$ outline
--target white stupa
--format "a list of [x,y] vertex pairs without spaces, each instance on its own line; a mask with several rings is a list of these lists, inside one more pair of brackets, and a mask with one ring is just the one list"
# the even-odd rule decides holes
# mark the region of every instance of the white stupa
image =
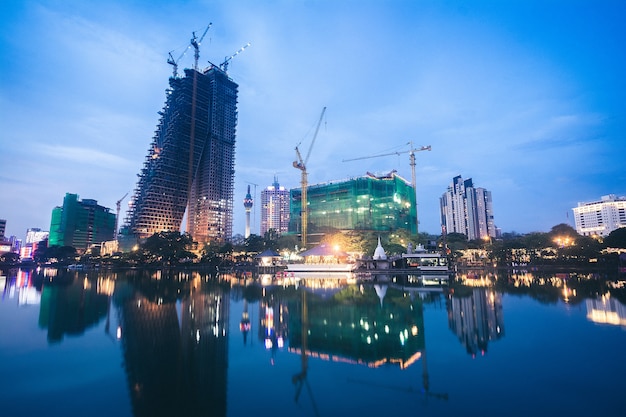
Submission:
[[378,245],[375,250],[374,252],[373,259],[376,260],[387,260],[387,256],[384,249],[381,244],[380,235],[378,238]]

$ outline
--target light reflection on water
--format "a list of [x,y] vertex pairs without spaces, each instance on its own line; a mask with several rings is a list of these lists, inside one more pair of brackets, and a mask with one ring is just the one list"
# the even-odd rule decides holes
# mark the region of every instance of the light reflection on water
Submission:
[[[626,344],[626,312],[623,289],[617,281],[593,274],[514,271],[477,271],[456,274],[450,282],[441,286],[419,277],[389,275],[378,282],[362,282],[351,274],[330,277],[223,275],[216,277],[197,271],[74,271],[46,269],[37,271],[10,270],[0,273],[0,382],[0,405],[3,415],[86,415],[153,416],[323,415],[413,413],[428,415],[553,415],[557,412],[575,415],[623,415],[619,393],[626,388],[623,379],[612,378],[626,370],[619,358]],[[28,401],[34,392],[42,401]],[[520,392],[528,399],[518,405]]]

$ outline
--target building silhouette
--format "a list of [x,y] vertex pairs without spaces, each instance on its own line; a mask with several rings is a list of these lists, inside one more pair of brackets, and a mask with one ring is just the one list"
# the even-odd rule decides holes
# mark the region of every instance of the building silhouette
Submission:
[[162,231],[180,231],[185,214],[187,219],[185,231],[191,234],[196,242],[226,241],[232,238],[235,136],[237,120],[237,98],[238,86],[227,74],[224,67],[212,65],[204,70],[184,69],[184,76],[171,76],[169,82],[170,86],[166,91],[166,103],[159,113],[160,118],[129,207],[123,233],[141,239]]
[[264,189],[261,193],[261,236],[264,236],[266,232],[272,229],[281,234],[288,233],[290,214],[290,191],[279,185],[276,176],[272,185]]
[[589,202],[579,202],[577,207],[573,208],[576,230],[580,235],[589,236],[595,235],[604,237],[609,235],[612,231],[622,227],[626,227],[626,197],[617,197],[613,194],[602,196],[600,200]]
[[96,200],[90,199],[79,200],[79,195],[67,193],[64,198],[63,205],[55,207],[52,211],[48,246],[71,246],[80,251],[84,251],[92,245],[114,239],[116,216],[109,208],[98,205]]
[[[308,186],[308,227],[311,234],[322,233],[327,230],[350,230],[389,231],[404,229],[415,235],[417,228],[416,200],[414,189],[410,183],[392,171],[385,175],[375,175],[370,173],[360,177]],[[301,188],[290,190],[290,220],[289,231],[293,233],[301,233]]]
[[493,213],[491,192],[483,188],[475,188],[471,179],[463,180],[462,176],[456,176],[446,191],[440,199],[441,217],[441,222],[446,233],[458,233],[466,235],[469,240],[492,238],[496,238],[496,230]]

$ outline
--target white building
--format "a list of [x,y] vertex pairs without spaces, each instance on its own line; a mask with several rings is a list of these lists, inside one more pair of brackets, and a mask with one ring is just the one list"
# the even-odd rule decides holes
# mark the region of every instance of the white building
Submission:
[[29,228],[31,229],[27,229],[26,236],[26,244],[35,244],[40,242],[48,238],[50,232],[46,231],[42,231],[41,229],[37,228]]
[[483,188],[475,188],[471,179],[463,180],[462,176],[457,176],[440,199],[441,217],[442,224],[445,228],[447,233],[460,233],[466,235],[469,240],[496,238],[496,228],[494,222],[492,203],[491,192]]
[[271,229],[277,231],[279,235],[286,233],[288,229],[290,214],[290,192],[278,184],[277,178],[274,178],[274,183],[261,192],[261,228],[260,232],[262,237]]
[[580,235],[589,236],[608,236],[612,231],[622,227],[626,227],[626,197],[617,197],[613,194],[601,196],[600,201],[584,202],[579,202],[577,207],[573,208],[576,230]]

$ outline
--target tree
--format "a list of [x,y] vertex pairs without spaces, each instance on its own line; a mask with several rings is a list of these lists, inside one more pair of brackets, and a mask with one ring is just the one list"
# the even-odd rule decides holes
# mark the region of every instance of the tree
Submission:
[[254,252],[259,253],[263,251],[265,247],[265,243],[264,238],[260,236],[255,234],[251,234],[248,238],[245,239],[244,246],[246,252]]
[[626,227],[622,227],[612,231],[604,240],[604,246],[612,248],[626,248]]
[[8,252],[1,255],[0,256],[0,263],[2,263],[13,264],[18,262],[20,258],[19,254],[12,252]]
[[186,233],[184,235],[174,231],[163,231],[154,234],[148,238],[141,248],[147,253],[148,257],[154,261],[159,261],[164,264],[171,265],[177,263],[183,259],[192,259],[197,256],[189,251],[193,244],[192,236]]

